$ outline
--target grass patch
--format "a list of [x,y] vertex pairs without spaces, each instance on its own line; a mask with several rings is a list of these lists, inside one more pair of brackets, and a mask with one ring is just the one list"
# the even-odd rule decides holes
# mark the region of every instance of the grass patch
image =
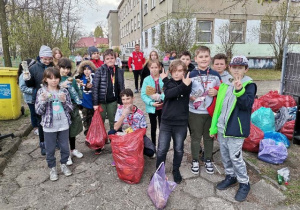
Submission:
[[300,180],[294,180],[296,181],[291,180],[287,186],[287,190],[283,192],[286,196],[287,198],[285,202],[286,205],[296,204],[300,204]]
[[270,167],[264,167],[260,169],[263,175],[265,175],[275,180],[277,179],[277,171],[274,169]]
[[127,79],[134,79],[133,73],[128,71],[125,71],[124,73],[124,77],[125,81]]
[[246,157],[248,158],[246,159],[255,165],[257,165],[257,158]]
[[280,80],[281,76],[281,71],[279,71],[271,69],[249,69],[249,71],[245,74],[250,77],[254,80]]

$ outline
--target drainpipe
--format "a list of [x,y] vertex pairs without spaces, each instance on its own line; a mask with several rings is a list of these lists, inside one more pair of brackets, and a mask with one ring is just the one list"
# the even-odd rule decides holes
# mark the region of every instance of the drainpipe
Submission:
[[140,16],[141,14],[140,18],[140,22],[141,36],[141,41],[140,46],[142,52],[143,50],[143,16],[144,18],[143,13],[143,0],[140,0]]

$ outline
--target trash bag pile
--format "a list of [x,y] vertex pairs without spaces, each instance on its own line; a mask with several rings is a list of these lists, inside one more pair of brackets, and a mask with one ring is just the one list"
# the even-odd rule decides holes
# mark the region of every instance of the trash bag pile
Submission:
[[274,164],[280,164],[284,162],[288,155],[287,149],[290,145],[289,139],[290,141],[293,137],[297,107],[296,103],[293,97],[288,95],[281,95],[276,91],[271,91],[263,96],[255,100],[252,108],[251,121],[251,125],[250,134],[245,140],[243,145],[243,149],[247,151],[254,152],[258,153],[258,158],[266,162]]

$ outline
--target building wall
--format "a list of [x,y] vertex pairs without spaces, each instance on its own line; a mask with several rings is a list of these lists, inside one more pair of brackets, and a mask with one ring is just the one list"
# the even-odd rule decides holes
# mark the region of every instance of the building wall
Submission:
[[119,31],[120,26],[118,18],[118,12],[116,11],[110,11],[109,15],[107,19],[108,23],[108,26],[112,26],[108,28],[109,42],[109,48],[121,47],[120,46],[120,29]]

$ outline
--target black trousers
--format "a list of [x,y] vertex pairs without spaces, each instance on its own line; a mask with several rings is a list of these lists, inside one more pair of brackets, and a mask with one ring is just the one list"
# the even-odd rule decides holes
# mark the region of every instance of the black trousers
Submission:
[[[135,83],[135,89],[138,90],[138,78],[141,77],[142,70],[133,70],[134,77]],[[140,82],[140,89],[142,85],[142,79]]]
[[161,121],[162,109],[158,110],[156,110],[155,113],[148,113],[150,121],[151,127],[151,139],[154,145],[156,146],[156,138],[157,122],[157,118],[158,120],[158,125],[160,126]]

